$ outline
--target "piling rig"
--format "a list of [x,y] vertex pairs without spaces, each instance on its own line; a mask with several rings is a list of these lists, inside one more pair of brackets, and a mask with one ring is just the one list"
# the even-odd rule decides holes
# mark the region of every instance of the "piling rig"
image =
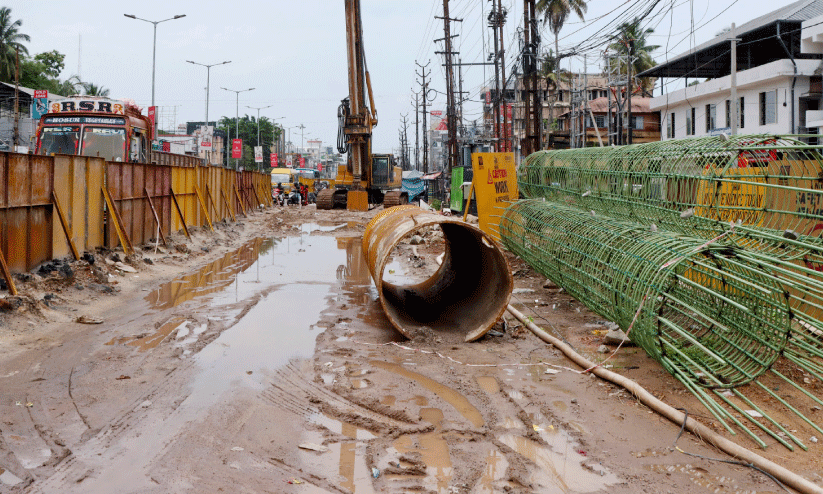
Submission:
[[[317,209],[346,208],[350,210],[365,211],[372,204],[383,203],[387,207],[408,203],[408,194],[400,190],[402,175],[402,170],[394,165],[394,157],[389,154],[371,154],[372,129],[377,125],[378,120],[363,43],[361,10],[359,0],[345,0],[349,96],[342,101],[338,111],[339,129],[337,147],[340,153],[348,153],[347,164],[338,167],[334,188],[321,191],[317,197]],[[365,98],[368,88],[368,104]]]

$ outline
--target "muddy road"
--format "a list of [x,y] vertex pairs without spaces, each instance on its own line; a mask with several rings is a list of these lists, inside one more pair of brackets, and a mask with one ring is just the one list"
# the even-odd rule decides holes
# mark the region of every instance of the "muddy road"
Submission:
[[[54,265],[52,271],[23,277],[20,297],[3,298],[0,315],[0,493],[332,492],[540,493],[753,493],[784,492],[782,488],[756,470],[711,459],[730,459],[686,433],[676,443],[692,457],[673,448],[680,427],[655,415],[626,392],[580,371],[508,315],[486,336],[472,344],[430,334],[409,341],[393,329],[383,313],[361,251],[360,238],[366,222],[382,208],[364,214],[308,208],[279,208],[256,213],[236,224],[216,225],[217,233],[195,232],[192,240],[176,237],[177,247],[147,246],[131,260],[102,251],[89,260]],[[514,258],[510,258],[516,288],[511,302],[540,325],[567,340],[586,356],[598,360],[606,323]],[[658,396],[711,425],[709,414],[652,360],[636,347],[625,347],[610,361],[612,369],[640,382]],[[443,236],[429,230],[420,245],[401,245],[388,272],[398,279],[419,277],[435,268]],[[823,483],[819,443],[812,442],[809,451],[789,452],[777,444],[758,452],[818,483]],[[757,448],[738,436],[738,443]]]

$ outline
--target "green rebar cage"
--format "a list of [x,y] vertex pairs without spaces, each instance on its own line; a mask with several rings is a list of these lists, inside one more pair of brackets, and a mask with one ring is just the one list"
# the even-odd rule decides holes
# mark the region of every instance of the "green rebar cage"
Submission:
[[777,277],[771,275],[755,263],[741,258],[740,248],[664,231],[653,232],[647,228],[558,204],[537,200],[522,200],[510,206],[501,218],[500,231],[504,245],[539,272],[566,289],[571,295],[595,312],[617,323],[639,345],[670,372],[706,388],[732,388],[749,382],[766,372],[781,355],[790,334],[792,314],[785,291]]
[[731,223],[738,226],[728,239],[739,245],[785,259],[799,260],[812,269],[823,270],[823,147],[803,143],[796,136],[744,135],[732,137],[719,136],[674,140],[627,146],[537,152],[527,157],[518,171],[519,188],[527,198],[543,197],[549,200],[575,205],[583,209],[600,211],[614,217],[707,238],[729,230]]

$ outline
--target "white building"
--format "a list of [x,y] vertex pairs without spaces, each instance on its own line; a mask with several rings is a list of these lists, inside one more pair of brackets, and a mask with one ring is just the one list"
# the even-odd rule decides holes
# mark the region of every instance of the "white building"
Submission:
[[[823,0],[801,0],[736,27],[737,47],[737,91],[739,114],[738,134],[795,134],[818,133],[817,127],[823,126],[823,115],[819,115],[821,92],[821,58],[823,42],[818,41],[823,26],[804,27],[816,23],[811,20],[823,14]],[[651,101],[650,109],[661,113],[661,140],[729,133],[731,125],[731,35],[724,33],[639,75],[661,78],[663,85],[675,78],[695,79],[702,82],[654,97]],[[821,121],[808,121],[807,116]]]

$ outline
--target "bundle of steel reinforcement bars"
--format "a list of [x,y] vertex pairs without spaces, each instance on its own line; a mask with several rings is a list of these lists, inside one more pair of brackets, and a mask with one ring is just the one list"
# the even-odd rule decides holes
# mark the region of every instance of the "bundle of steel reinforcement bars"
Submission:
[[514,203],[502,215],[498,232],[505,246],[596,312],[618,323],[632,339],[697,397],[728,431],[743,430],[764,448],[763,433],[789,448],[806,446],[787,424],[794,415],[823,436],[815,419],[823,405],[817,391],[823,384],[823,214],[823,147],[802,143],[797,136],[722,136],[619,147],[537,152],[527,157],[518,171],[519,188],[528,199]]

